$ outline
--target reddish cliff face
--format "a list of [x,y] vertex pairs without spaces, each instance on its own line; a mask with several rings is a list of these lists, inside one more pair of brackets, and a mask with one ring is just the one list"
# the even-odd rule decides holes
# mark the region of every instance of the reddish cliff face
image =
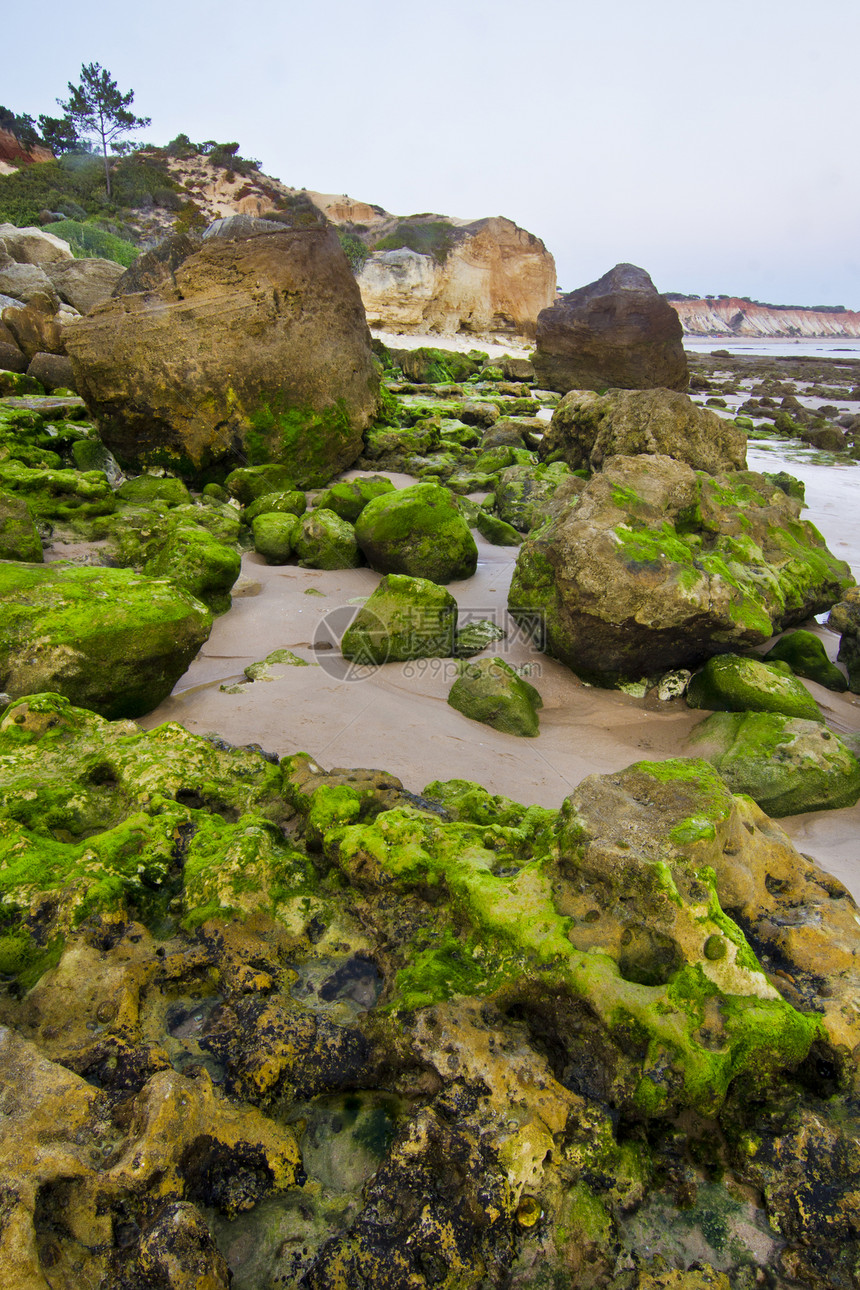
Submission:
[[725,297],[670,301],[680,318],[685,334],[720,337],[793,337],[802,338],[835,337],[860,338],[860,313],[847,311],[823,311],[774,307],[752,303],[742,299]]
[[13,133],[0,128],[0,173],[7,173],[12,170],[37,162],[54,161],[53,153],[47,147],[36,145],[29,149],[25,148]]

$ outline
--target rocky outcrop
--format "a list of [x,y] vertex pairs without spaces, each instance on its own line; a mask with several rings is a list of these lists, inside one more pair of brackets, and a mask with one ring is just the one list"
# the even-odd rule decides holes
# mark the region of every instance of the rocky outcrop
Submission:
[[15,697],[45,689],[53,689],[80,704],[110,716],[139,716],[155,708],[169,693],[209,635],[212,619],[204,605],[167,581],[143,577],[124,569],[77,568],[0,562],[0,586],[3,604],[0,655],[0,687]]
[[333,231],[321,228],[240,227],[238,236],[226,225],[174,265],[162,258],[152,279],[160,286],[116,296],[65,330],[78,388],[98,422],[105,443],[124,466],[166,465],[191,478],[211,467],[271,461],[288,466],[298,486],[323,485],[360,455],[363,433],[377,412],[378,390],[367,327],[357,287]]
[[533,334],[538,314],[554,301],[556,285],[554,261],[541,240],[507,219],[498,216],[463,225],[450,222],[450,244],[439,257],[403,247],[372,252],[357,277],[370,325],[405,331],[430,331],[438,333],[504,331],[519,334]]
[[664,456],[612,457],[574,500],[550,506],[549,522],[528,538],[521,549],[509,593],[509,610],[522,622],[542,621],[547,650],[583,676],[608,680],[661,674],[743,646],[762,644],[775,633],[831,606],[853,582],[847,565],[830,554],[814,526],[798,519],[800,506],[762,475],[742,471],[712,477]]
[[633,455],[641,453],[670,456],[711,474],[744,468],[746,464],[746,435],[730,421],[698,406],[684,393],[662,389],[640,391],[610,390],[601,395],[591,391],[570,391],[554,410],[551,423],[539,446],[538,455],[543,462],[564,461],[573,469],[599,470],[605,459],[618,454]]
[[[0,722],[0,841],[5,914],[0,969],[18,988],[0,994],[0,1067],[8,1132],[0,1143],[5,1193],[0,1275],[9,1286],[168,1285],[184,1290],[273,1285],[402,1287],[571,1284],[641,1290],[747,1286],[770,1276],[813,1290],[849,1286],[858,1255],[856,1187],[857,908],[843,887],[802,855],[750,799],[733,798],[706,761],[645,762],[582,782],[557,811],[525,806],[462,780],[434,781],[418,797],[384,770],[327,770],[301,752],[278,763],[258,751],[194,736],[171,722],[146,733],[129,722],[110,723],[45,693],[13,703]],[[739,1182],[756,1189],[754,1205],[741,1203]],[[658,1252],[678,1251],[669,1270]]]
[[646,271],[629,264],[619,264],[597,281],[561,297],[552,307],[544,310],[538,318],[534,365],[538,384],[561,393],[574,389],[604,390],[608,387],[639,389],[659,387],[684,391],[689,381],[680,321],[671,306],[659,295]]
[[668,299],[680,318],[686,336],[802,338],[835,337],[860,338],[860,313],[842,309],[812,309],[766,305],[739,298],[729,297],[682,299],[672,296]]

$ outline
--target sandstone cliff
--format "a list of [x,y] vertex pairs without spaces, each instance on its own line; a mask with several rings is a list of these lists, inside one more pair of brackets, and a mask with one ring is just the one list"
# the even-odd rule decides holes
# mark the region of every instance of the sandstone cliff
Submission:
[[464,224],[450,223],[450,243],[442,257],[418,252],[408,247],[372,251],[357,278],[371,326],[443,333],[501,331],[533,335],[538,314],[555,300],[556,278],[554,261],[541,240],[501,216]]
[[860,313],[846,310],[818,310],[764,305],[738,298],[721,297],[717,298],[681,299],[669,297],[672,307],[678,312],[685,335],[724,337],[778,337],[817,338],[835,337],[860,338]]

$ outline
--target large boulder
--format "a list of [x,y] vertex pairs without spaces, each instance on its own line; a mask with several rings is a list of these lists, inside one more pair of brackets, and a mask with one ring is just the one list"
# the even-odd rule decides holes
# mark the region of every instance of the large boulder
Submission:
[[610,387],[641,389],[660,387],[684,391],[688,383],[688,369],[682,342],[682,328],[677,313],[658,293],[646,271],[630,264],[619,264],[597,281],[564,296],[538,315],[535,353],[533,359],[537,383],[542,387],[564,393],[572,389],[604,390]]
[[831,555],[815,527],[798,518],[800,505],[759,473],[737,472],[712,477],[666,456],[611,458],[572,502],[550,504],[548,522],[527,539],[520,551],[509,594],[510,611],[522,622],[542,621],[547,650],[580,674],[607,681],[662,673],[671,668],[689,667],[714,655],[764,643],[777,632],[829,607],[853,581],[847,565]]
[[113,291],[125,271],[122,266],[112,261],[100,258],[88,258],[52,263],[46,271],[52,285],[60,298],[80,313],[85,314],[111,297]]
[[4,561],[0,567],[0,688],[15,697],[50,689],[107,717],[137,717],[155,708],[169,693],[208,637],[213,619],[205,606],[170,582],[145,577],[124,569],[23,564]]
[[542,461],[564,460],[572,469],[599,470],[605,459],[614,455],[663,454],[685,462],[695,469],[714,474],[727,470],[743,469],[746,464],[746,434],[732,422],[696,405],[686,394],[668,389],[655,388],[644,390],[612,389],[602,395],[590,390],[569,392],[556,407],[549,427],[537,451]]
[[0,223],[0,249],[13,260],[21,264],[40,265],[57,264],[73,260],[73,254],[69,243],[55,235],[34,226],[20,228],[10,223]]
[[75,369],[77,386],[99,423],[102,438],[124,467],[162,465],[193,479],[213,467],[270,462],[284,463],[299,486],[321,486],[360,456],[362,435],[377,411],[378,389],[368,331],[358,290],[334,232],[320,227],[289,229],[266,221],[236,230],[223,226],[199,245],[189,240],[181,245],[188,253],[174,266],[163,259],[152,288],[117,295],[66,329],[66,344]]
[[539,734],[538,710],[543,706],[539,692],[519,675],[512,667],[498,656],[460,664],[460,672],[449,693],[447,701],[449,705],[469,718],[511,735],[533,737]]
[[371,567],[382,573],[401,573],[443,584],[472,576],[477,566],[477,546],[466,522],[449,490],[434,483],[422,483],[374,498],[363,509],[356,523],[356,538]]

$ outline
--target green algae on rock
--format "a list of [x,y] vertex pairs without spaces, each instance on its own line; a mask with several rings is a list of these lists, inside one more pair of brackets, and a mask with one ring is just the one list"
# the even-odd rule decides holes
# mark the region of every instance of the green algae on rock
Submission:
[[685,695],[689,707],[734,712],[752,711],[778,713],[786,716],[824,722],[823,714],[810,693],[795,677],[786,663],[779,662],[770,664],[758,658],[744,657],[734,654],[721,654],[709,660],[701,671],[692,678]]
[[763,657],[765,662],[780,661],[788,663],[795,675],[813,680],[833,691],[844,692],[848,687],[848,682],[840,669],[830,662],[821,639],[812,632],[803,630],[796,630],[783,636]]
[[292,541],[294,550],[301,567],[330,570],[356,568],[363,562],[355,530],[351,524],[332,511],[320,508],[306,513],[299,519]]
[[813,525],[798,518],[799,504],[763,476],[745,471],[711,477],[667,456],[614,457],[584,485],[577,499],[551,505],[545,525],[530,535],[520,551],[509,594],[509,609],[520,622],[543,618],[547,651],[586,678],[612,683],[689,666],[733,648],[763,644],[777,632],[829,607],[853,581],[847,565],[834,557]]
[[43,563],[43,552],[41,540],[25,498],[6,493],[0,492],[0,559],[34,563]]
[[213,619],[204,605],[169,582],[146,577],[121,569],[28,565],[4,561],[0,565],[0,686],[14,697],[49,689],[57,690],[76,703],[110,717],[137,716],[152,710],[166,697],[208,637]]
[[437,484],[425,482],[377,497],[367,504],[356,523],[356,535],[360,546],[372,568],[384,573],[399,573],[443,584],[473,576],[477,565],[477,547],[451,493]]
[[442,587],[426,579],[400,574],[387,574],[360,610],[342,637],[341,650],[345,658],[376,664],[431,657],[449,657],[453,654],[458,612],[457,603],[453,596]]
[[378,475],[357,476],[350,480],[337,481],[317,497],[315,506],[331,510],[344,519],[354,524],[369,501],[376,497],[394,491],[394,486],[387,477]]
[[837,735],[826,728],[820,720],[807,720],[775,712],[751,711],[731,712],[717,711],[697,726],[686,743],[691,755],[704,758],[714,765],[732,792],[748,794],[772,817],[851,806],[860,798],[860,763]]
[[267,563],[272,565],[285,564],[292,556],[300,522],[299,516],[290,512],[264,511],[252,520],[252,531],[255,551],[264,557]]
[[[802,1269],[805,1290],[830,1290],[857,1259],[853,1209],[856,1115],[842,1090],[856,1077],[857,907],[746,798],[734,798],[704,761],[647,762],[584,782],[558,811],[522,805],[463,780],[431,783],[417,796],[384,770],[325,770],[306,753],[276,760],[166,725],[145,733],[129,722],[107,722],[53,694],[15,701],[0,721],[0,971],[15,980],[0,989],[0,1077],[13,1091],[4,1177],[13,1189],[0,1268],[17,1285],[41,1272],[48,1222],[52,1281],[149,1284],[155,1276],[251,1290],[284,1279],[319,1290],[352,1290],[359,1278],[382,1290],[434,1284],[456,1290],[503,1284],[549,1290],[585,1272],[593,1290],[617,1290],[620,1258],[625,1288],[753,1286],[764,1268]],[[775,1232],[768,1243],[739,1223],[713,1271],[701,1258],[654,1237],[654,1214],[676,1229],[690,1214],[707,1236],[721,1226],[716,1192],[737,1195],[736,1180],[756,1188]],[[835,1254],[819,1236],[838,1231]]]
[[459,676],[452,686],[447,699],[448,704],[467,717],[508,734],[532,737],[539,735],[538,709],[543,706],[540,693],[499,657],[494,657],[461,664]]

